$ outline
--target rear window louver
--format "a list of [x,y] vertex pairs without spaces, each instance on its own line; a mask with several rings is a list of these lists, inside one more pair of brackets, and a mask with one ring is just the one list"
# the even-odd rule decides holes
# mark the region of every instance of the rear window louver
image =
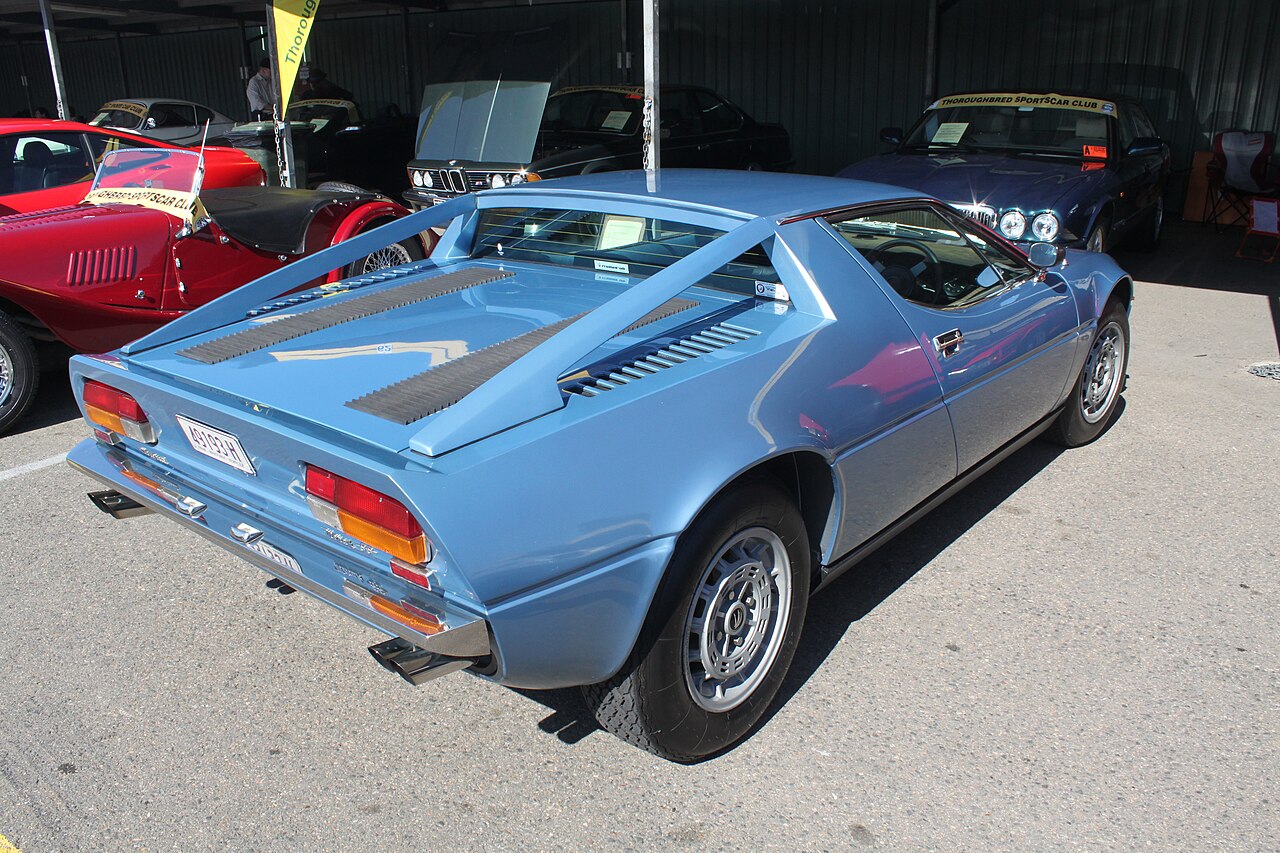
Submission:
[[278,310],[293,307],[308,302],[419,272],[434,265],[429,261],[419,261],[407,265],[379,270],[331,284],[327,284],[313,290],[297,294],[254,308],[246,313],[246,318],[252,318]]
[[613,365],[594,366],[561,382],[561,389],[572,396],[593,397],[639,380],[749,339],[760,334],[757,330],[720,321],[701,330],[674,338],[644,355]]

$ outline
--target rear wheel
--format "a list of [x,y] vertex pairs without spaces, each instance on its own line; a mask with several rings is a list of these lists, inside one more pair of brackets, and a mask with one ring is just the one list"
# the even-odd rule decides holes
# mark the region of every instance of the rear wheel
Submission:
[[1108,427],[1116,414],[1127,371],[1129,331],[1128,315],[1123,305],[1113,299],[1103,312],[1087,358],[1064,409],[1046,435],[1053,441],[1067,447],[1076,447],[1093,441]]
[[349,264],[344,270],[343,277],[350,278],[379,270],[411,263],[423,259],[425,255],[420,239],[412,238],[391,244]]
[[1087,251],[1102,253],[1110,250],[1110,219],[1108,214],[1104,213],[1099,215],[1086,241],[1085,247]]
[[349,183],[338,181],[327,181],[320,184],[316,187],[316,191],[354,193],[364,195],[376,194],[374,192]]
[[34,399],[39,381],[39,367],[37,355],[30,340],[11,318],[0,312],[0,435],[24,415]]
[[655,598],[634,651],[620,672],[608,681],[582,689],[601,726],[623,740],[670,760],[693,761],[730,746],[745,736],[774,699],[796,650],[806,610],[810,583],[809,547],[806,529],[791,497],[772,481],[758,481],[734,487],[708,507],[681,537],[662,587]]
[[1132,247],[1144,251],[1154,251],[1160,244],[1165,213],[1165,202],[1162,194],[1161,194],[1150,212],[1143,227],[1129,242]]

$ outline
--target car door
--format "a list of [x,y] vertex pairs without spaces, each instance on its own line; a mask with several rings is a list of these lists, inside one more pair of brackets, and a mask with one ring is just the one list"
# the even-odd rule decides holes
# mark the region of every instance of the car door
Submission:
[[699,168],[746,168],[750,163],[749,147],[741,132],[743,117],[736,109],[710,91],[691,89],[690,94],[701,118],[702,136],[696,141],[695,150]]
[[1054,410],[1061,403],[1075,358],[1080,326],[1075,303],[1066,283],[1057,275],[1042,276],[1022,258],[954,215],[932,205],[909,202],[831,220],[831,226],[878,273],[877,277],[930,357],[955,429],[958,469],[965,472]]
[[700,113],[690,91],[681,89],[662,92],[660,103],[661,159],[663,166],[685,168],[706,167],[706,149],[698,147],[705,144]]
[[1123,233],[1138,223],[1142,214],[1155,204],[1160,188],[1160,180],[1164,159],[1164,152],[1132,154],[1128,151],[1136,138],[1154,138],[1155,130],[1136,104],[1127,103],[1119,105],[1119,114],[1116,120],[1119,144],[1117,170],[1120,181],[1119,198],[1115,200],[1116,218],[1115,225],[1117,231]]

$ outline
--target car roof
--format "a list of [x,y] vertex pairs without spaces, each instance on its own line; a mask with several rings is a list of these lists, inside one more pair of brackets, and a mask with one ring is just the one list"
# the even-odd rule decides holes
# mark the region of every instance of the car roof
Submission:
[[77,122],[55,119],[36,119],[0,118],[0,134],[25,131],[30,132],[40,131],[61,132],[86,132],[94,134],[116,136],[126,139],[136,140],[149,146],[170,147],[182,147],[160,140],[146,138],[130,132],[94,126]]
[[586,191],[646,202],[663,201],[714,209],[721,213],[744,219],[757,217],[784,218],[874,202],[920,197],[920,193],[899,187],[850,179],[770,172],[690,169],[665,169],[660,171],[655,192],[648,191],[645,172],[638,170],[600,173],[547,180],[530,186],[486,192],[486,195],[501,193],[516,197],[527,191],[557,190]]

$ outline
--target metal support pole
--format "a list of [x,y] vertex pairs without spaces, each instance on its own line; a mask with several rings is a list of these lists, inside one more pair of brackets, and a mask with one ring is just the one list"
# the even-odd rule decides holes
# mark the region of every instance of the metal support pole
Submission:
[[50,61],[55,91],[57,115],[61,119],[68,119],[65,95],[65,90],[53,16],[49,0],[38,0],[43,20],[44,30]]
[[281,186],[297,188],[292,135],[286,120],[287,106],[282,101],[281,63],[278,55],[273,4],[268,2],[266,6],[268,53],[271,59],[272,77],[274,132],[280,173]]
[[937,82],[939,5],[938,0],[929,0],[927,18],[926,44],[925,48],[924,91],[925,105],[932,104],[936,99]]
[[122,35],[117,31],[115,37],[115,41],[118,65],[121,79],[121,90],[124,97],[130,97],[130,88],[122,41]]
[[660,142],[661,138],[660,115],[660,79],[658,45],[658,32],[659,0],[641,0],[644,4],[643,12],[644,42],[644,77],[645,95],[643,105],[643,133],[644,167],[650,192],[656,190],[657,176],[660,166]]
[[32,117],[34,107],[31,99],[30,88],[30,83],[25,58],[24,44],[20,41],[15,41],[17,51],[20,76],[26,103],[27,115]]

